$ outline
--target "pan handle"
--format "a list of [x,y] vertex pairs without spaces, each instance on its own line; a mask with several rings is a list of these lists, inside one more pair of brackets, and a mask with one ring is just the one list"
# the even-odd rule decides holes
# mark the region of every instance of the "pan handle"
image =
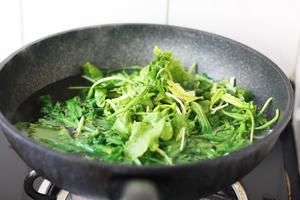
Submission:
[[125,184],[120,200],[159,200],[159,197],[158,192],[154,184],[148,181],[144,180],[132,180]]
[[43,194],[36,191],[33,186],[35,180],[41,176],[37,175],[39,174],[33,170],[27,175],[24,181],[24,189],[27,195],[34,199],[35,200],[56,200],[57,198],[55,196],[51,195]]

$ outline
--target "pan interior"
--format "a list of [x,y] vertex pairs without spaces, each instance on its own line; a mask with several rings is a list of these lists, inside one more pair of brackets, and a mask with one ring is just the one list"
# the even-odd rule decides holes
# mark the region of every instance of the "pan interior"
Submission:
[[[238,85],[242,86],[252,91],[256,97],[256,102],[260,105],[269,97],[273,97],[274,101],[269,109],[268,115],[274,114],[276,108],[280,109],[282,117],[288,110],[288,103],[289,94],[283,77],[269,60],[250,49],[230,40],[208,33],[187,29],[156,25],[123,25],[119,26],[108,26],[83,29],[64,33],[42,40],[22,49],[10,59],[3,62],[0,74],[0,109],[4,116],[13,123],[17,120],[27,119],[36,117],[36,107],[34,100],[41,89],[50,84],[68,78],[66,85],[52,89],[46,88],[46,93],[50,93],[58,99],[70,97],[74,94],[64,86],[75,85],[79,81],[80,65],[89,61],[102,68],[110,68],[138,64],[145,65],[153,58],[152,51],[153,47],[157,46],[164,50],[169,50],[173,52],[175,58],[182,61],[187,68],[193,63],[198,63],[198,72],[205,72],[216,80],[235,77]],[[17,112],[17,108],[27,99],[27,106]]]

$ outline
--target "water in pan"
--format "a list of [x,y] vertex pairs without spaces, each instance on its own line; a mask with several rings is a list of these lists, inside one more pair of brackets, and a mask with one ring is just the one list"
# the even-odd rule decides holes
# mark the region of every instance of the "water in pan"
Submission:
[[40,107],[38,104],[38,98],[41,96],[45,95],[49,95],[52,97],[54,101],[60,101],[68,99],[78,94],[78,90],[72,90],[68,88],[71,86],[84,86],[89,84],[88,82],[83,79],[79,76],[73,76],[67,78],[48,85],[45,87],[39,90],[26,99],[18,108],[14,116],[12,121],[13,123],[21,121],[33,121],[37,120],[40,116]]

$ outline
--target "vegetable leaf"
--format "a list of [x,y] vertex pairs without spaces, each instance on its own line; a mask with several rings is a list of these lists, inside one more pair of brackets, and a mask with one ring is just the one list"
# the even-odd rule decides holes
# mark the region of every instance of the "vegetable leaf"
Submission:
[[86,63],[82,66],[83,70],[83,75],[87,77],[93,81],[99,80],[99,79],[103,78],[103,74],[101,70],[89,62]]

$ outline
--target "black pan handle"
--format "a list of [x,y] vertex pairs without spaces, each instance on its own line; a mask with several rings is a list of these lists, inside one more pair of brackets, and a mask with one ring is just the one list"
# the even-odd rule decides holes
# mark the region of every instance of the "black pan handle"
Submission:
[[132,180],[125,184],[124,186],[122,195],[120,199],[123,200],[160,200],[158,192],[154,184],[148,181],[144,180]]
[[33,171],[31,171],[26,177],[24,181],[24,189],[27,195],[34,199],[35,200],[55,200],[57,199],[56,196],[46,195],[48,194],[42,194],[36,191],[33,186],[35,180],[40,177],[37,172]]

